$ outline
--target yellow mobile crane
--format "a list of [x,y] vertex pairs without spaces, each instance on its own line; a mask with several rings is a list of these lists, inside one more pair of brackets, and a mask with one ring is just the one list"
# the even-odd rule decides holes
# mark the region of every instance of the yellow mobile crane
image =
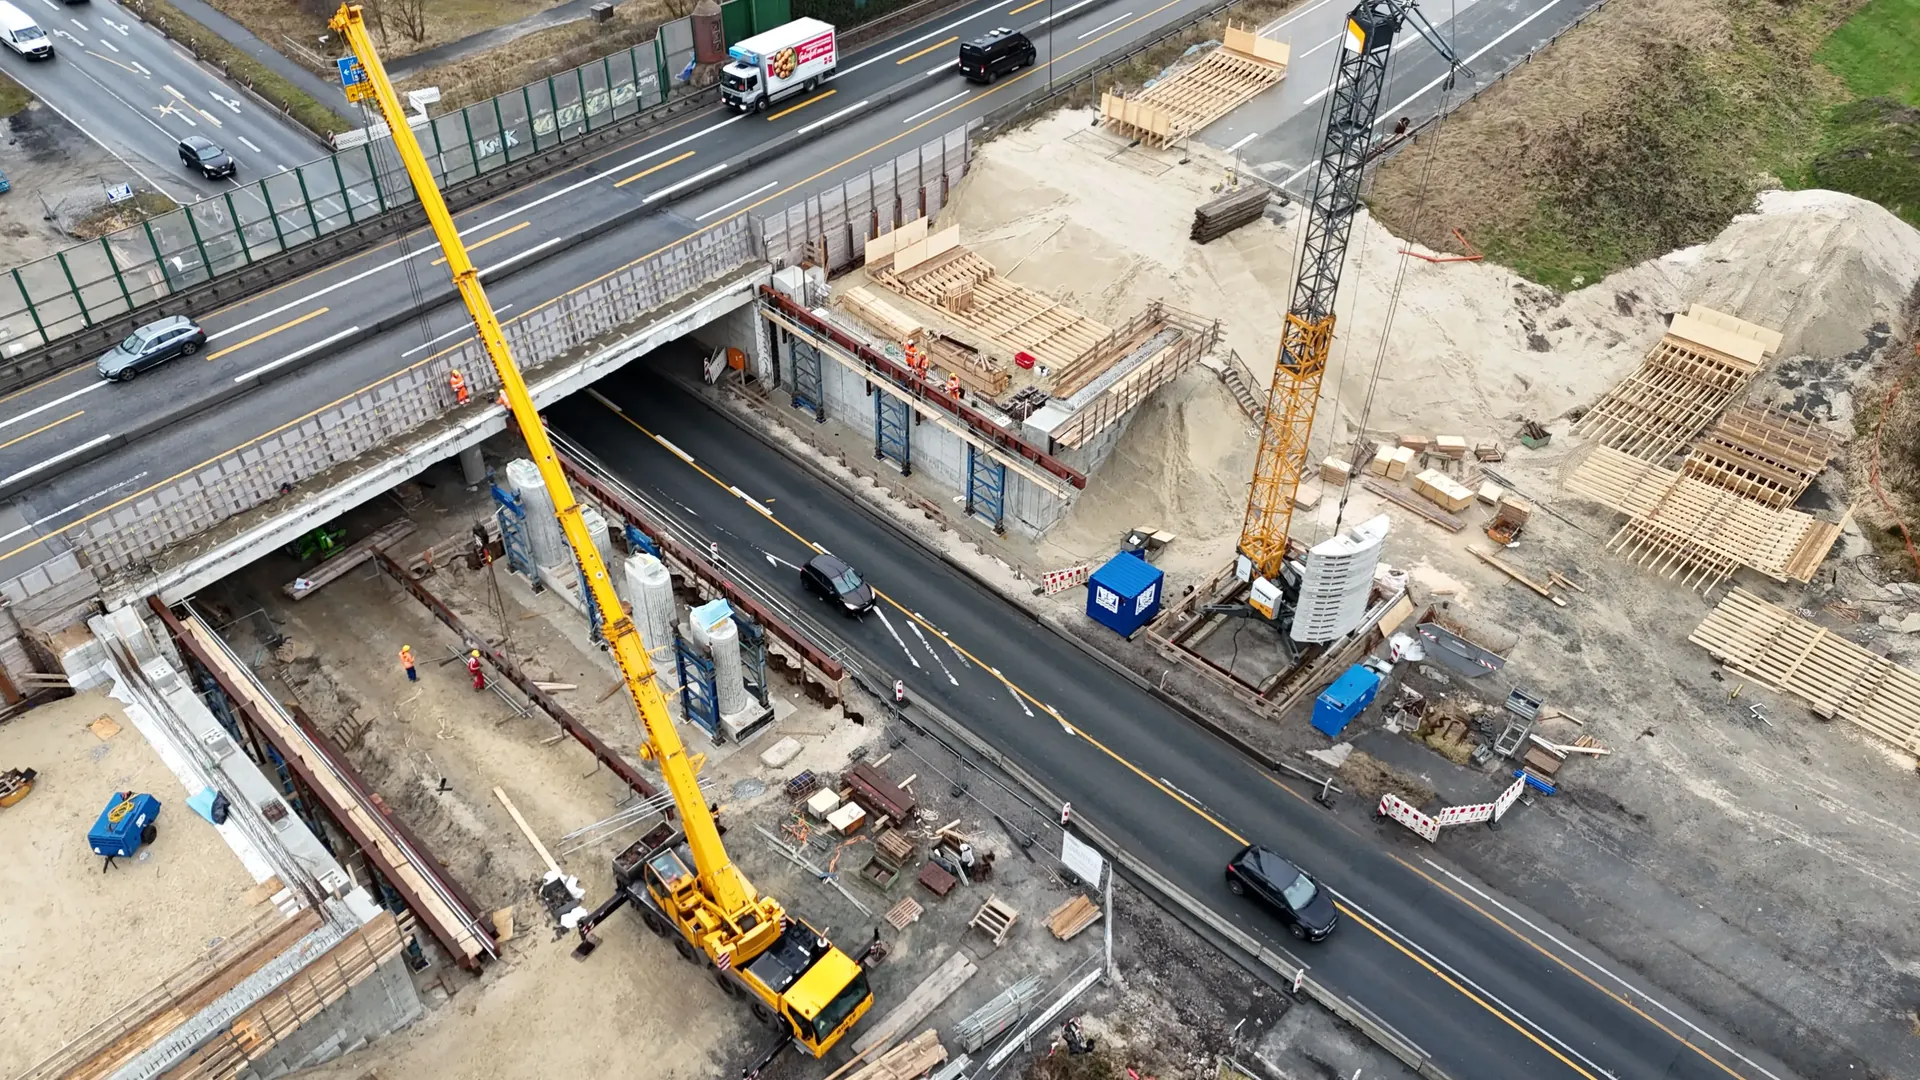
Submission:
[[1327,120],[1305,217],[1301,259],[1269,395],[1239,545],[1241,579],[1252,583],[1249,605],[1268,620],[1283,617],[1297,598],[1299,582],[1286,572],[1293,501],[1307,464],[1310,432],[1334,336],[1334,306],[1353,218],[1361,206],[1360,186],[1374,147],[1373,136],[1391,45],[1408,20],[1450,66],[1450,72],[1472,75],[1410,0],[1363,0],[1350,12],[1326,110]]
[[793,1041],[815,1057],[824,1056],[871,1007],[873,999],[864,967],[804,922],[787,914],[779,900],[760,894],[729,859],[717,824],[697,785],[697,763],[687,754],[656,682],[643,640],[620,603],[536,409],[394,89],[372,45],[358,5],[343,5],[328,25],[344,37],[360,68],[344,74],[350,99],[375,102],[446,258],[452,277],[501,380],[507,403],[555,506],[556,513],[603,622],[602,630],[648,735],[640,755],[657,763],[682,822],[678,833],[662,829],[615,860],[616,896],[581,923],[582,953],[591,950],[590,928],[626,902],[636,903],[650,930],[673,941],[683,958],[708,969],[726,993],[747,998],[756,1017],[782,1034],[751,1076]]

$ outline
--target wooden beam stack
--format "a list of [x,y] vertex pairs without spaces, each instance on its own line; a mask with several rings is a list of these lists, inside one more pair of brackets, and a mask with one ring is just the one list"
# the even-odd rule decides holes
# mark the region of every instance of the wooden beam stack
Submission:
[[1244,188],[1224,194],[1198,207],[1195,211],[1190,237],[1196,243],[1205,244],[1261,217],[1271,195],[1265,187],[1256,183]]

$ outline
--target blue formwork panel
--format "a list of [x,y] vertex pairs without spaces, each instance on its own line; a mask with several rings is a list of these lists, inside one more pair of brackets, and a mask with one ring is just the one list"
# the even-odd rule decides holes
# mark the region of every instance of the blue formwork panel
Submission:
[[1380,683],[1380,675],[1359,664],[1349,669],[1316,699],[1312,720],[1313,727],[1330,737],[1336,736],[1375,699]]
[[88,842],[94,854],[110,858],[131,856],[143,845],[143,830],[156,821],[161,805],[157,799],[149,794],[115,793],[110,799],[88,834]]
[[1090,575],[1088,585],[1087,615],[1123,636],[1130,636],[1154,617],[1160,609],[1164,572],[1131,553],[1122,551]]

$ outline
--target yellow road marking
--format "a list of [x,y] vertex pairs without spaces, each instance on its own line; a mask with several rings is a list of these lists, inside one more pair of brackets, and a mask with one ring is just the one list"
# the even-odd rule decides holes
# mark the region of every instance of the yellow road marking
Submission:
[[109,57],[90,50],[83,50],[86,54],[109,63],[131,74],[140,75],[139,71]]
[[5,449],[84,414],[84,410],[76,412],[12,439],[4,443],[0,443],[0,449]]
[[690,150],[670,159],[647,168],[615,183],[614,187],[619,188],[693,156],[696,152]]
[[1596,990],[1612,999],[1737,1080],[1746,1080],[1742,1075],[1640,1008],[1627,997],[1606,987],[1573,966],[1555,952],[1547,949],[1481,906],[1397,855],[1391,855],[1393,859],[1437,888],[1546,957]]
[[[467,246],[469,252],[485,246],[494,241],[510,235],[530,226],[531,223],[529,219]],[[432,266],[439,266],[446,264],[448,260],[444,256],[433,261]]]
[[1598,1080],[1592,1074],[1571,1060],[1506,1014],[1485,1001],[1420,956],[1362,918],[1345,904],[1336,904],[1340,911],[1354,922],[1374,934],[1469,1000],[1480,1006],[1548,1053],[1586,1080]]
[[1039,5],[1048,0],[1029,0],[1029,2],[1007,12],[1008,15],[1017,15]]
[[896,65],[902,65],[957,42],[960,38],[956,35],[897,60]]
[[4,403],[22,395],[27,394],[58,381],[92,368],[84,366],[75,368],[69,370],[42,380],[29,386],[0,397],[0,403]]
[[329,307],[322,307],[221,350],[209,354],[207,358],[209,362],[213,361],[298,325],[329,311]]
[[817,102],[835,95],[838,90],[830,89],[813,97],[782,110],[767,117],[768,122],[774,121]]

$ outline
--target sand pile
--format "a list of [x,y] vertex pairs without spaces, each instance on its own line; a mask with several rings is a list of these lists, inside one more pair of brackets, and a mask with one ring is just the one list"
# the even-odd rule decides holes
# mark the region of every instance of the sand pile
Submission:
[[[1511,440],[1522,418],[1550,422],[1596,400],[1632,369],[1664,331],[1667,315],[1696,301],[1784,332],[1781,360],[1802,353],[1831,357],[1862,351],[1875,324],[1893,324],[1920,270],[1920,233],[1874,204],[1828,192],[1770,192],[1714,241],[1630,268],[1569,294],[1557,294],[1493,265],[1402,257],[1403,244],[1363,212],[1354,225],[1337,311],[1339,328],[1315,433],[1314,460],[1361,433],[1413,432]],[[1226,322],[1226,345],[1256,373],[1270,372],[1292,281],[1300,212],[1293,206],[1204,247],[1187,238],[1194,208],[1217,193],[1228,174],[1198,146],[1189,165],[1127,147],[1089,126],[1088,112],[1060,112],[984,146],[947,217],[960,224],[962,239],[1012,279],[1112,324],[1154,299]],[[1221,560],[1237,534],[1255,431],[1232,401],[1196,370],[1168,389],[1133,423],[1118,452],[1050,539],[1049,561],[1100,554],[1127,527],[1155,523],[1210,550],[1199,562]],[[1379,377],[1370,407],[1366,397],[1377,364]]]

